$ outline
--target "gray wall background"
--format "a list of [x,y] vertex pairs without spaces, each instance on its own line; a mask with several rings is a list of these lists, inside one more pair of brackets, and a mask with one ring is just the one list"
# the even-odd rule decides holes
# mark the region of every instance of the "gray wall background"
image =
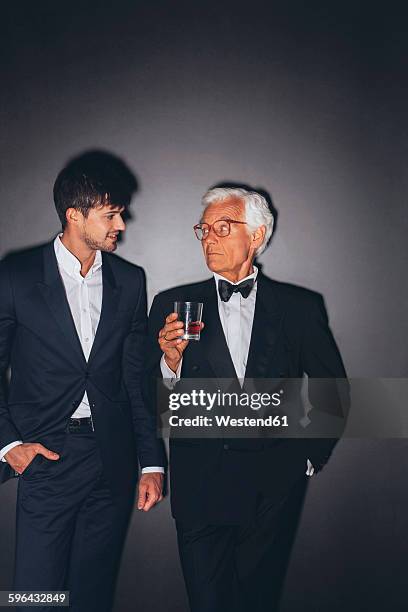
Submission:
[[[52,184],[65,160],[86,149],[100,147],[120,155],[135,173],[141,186],[132,206],[133,215],[118,253],[146,268],[150,301],[158,290],[209,276],[191,228],[200,215],[200,196],[211,185],[222,180],[240,181],[269,190],[279,214],[278,229],[270,249],[261,258],[265,274],[323,292],[333,328],[350,377],[407,377],[408,292],[405,279],[408,260],[406,188],[406,35],[403,16],[391,2],[387,13],[368,3],[289,2],[283,7],[273,3],[175,2],[68,3],[24,3],[3,10],[1,123],[0,254],[50,239],[59,229],[52,201]],[[342,440],[325,472],[311,480],[290,567],[282,608],[283,612],[406,609],[405,565],[408,553],[407,501],[408,445],[405,440]],[[134,610],[187,610],[177,555],[174,529],[167,500],[147,516],[135,513],[124,555],[115,612]],[[11,580],[16,483],[10,482],[0,488],[0,589],[8,588]]]

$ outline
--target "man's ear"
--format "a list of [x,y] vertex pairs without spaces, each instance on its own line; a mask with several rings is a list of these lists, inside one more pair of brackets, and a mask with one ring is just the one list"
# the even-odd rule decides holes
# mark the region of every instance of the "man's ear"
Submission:
[[82,216],[79,210],[78,210],[74,208],[68,208],[66,211],[65,215],[67,223],[68,224],[73,224],[77,225],[79,222]]
[[258,249],[262,244],[264,240],[266,232],[266,226],[264,225],[260,225],[256,230],[252,232],[252,241],[251,246],[252,246],[254,250]]

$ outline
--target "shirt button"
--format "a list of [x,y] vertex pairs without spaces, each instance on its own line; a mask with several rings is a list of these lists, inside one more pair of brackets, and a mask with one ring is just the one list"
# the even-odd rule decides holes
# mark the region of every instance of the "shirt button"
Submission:
[[89,342],[89,338],[85,338],[85,340],[84,338],[85,342]]

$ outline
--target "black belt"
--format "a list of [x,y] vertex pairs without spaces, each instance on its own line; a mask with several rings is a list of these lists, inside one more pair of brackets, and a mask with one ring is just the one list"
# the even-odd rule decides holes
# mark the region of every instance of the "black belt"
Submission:
[[82,432],[87,431],[94,431],[93,423],[91,417],[86,417],[82,418],[70,418],[68,424],[67,431],[70,433]]

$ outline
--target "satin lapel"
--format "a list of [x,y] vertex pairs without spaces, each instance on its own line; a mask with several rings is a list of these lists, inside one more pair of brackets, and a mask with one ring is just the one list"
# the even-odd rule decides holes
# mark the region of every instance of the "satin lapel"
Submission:
[[120,299],[121,287],[117,285],[107,256],[102,252],[102,266],[103,288],[102,306],[100,319],[91,351],[88,362],[94,358],[100,348],[108,343],[112,326]]
[[237,378],[236,372],[232,361],[225,337],[219,315],[215,281],[212,278],[208,283],[207,289],[203,298],[203,319],[205,327],[201,334],[200,343],[206,354],[206,356],[217,378]]
[[245,378],[267,377],[267,366],[272,358],[277,346],[277,342],[283,319],[283,313],[272,288],[260,273],[258,280],[258,284],[255,311]]
[[63,333],[68,345],[72,351],[75,358],[85,362],[85,358],[75,326],[66,295],[64,286],[58,268],[53,242],[44,247],[43,256],[43,274],[44,282],[37,283],[37,287],[48,307],[51,315]]

